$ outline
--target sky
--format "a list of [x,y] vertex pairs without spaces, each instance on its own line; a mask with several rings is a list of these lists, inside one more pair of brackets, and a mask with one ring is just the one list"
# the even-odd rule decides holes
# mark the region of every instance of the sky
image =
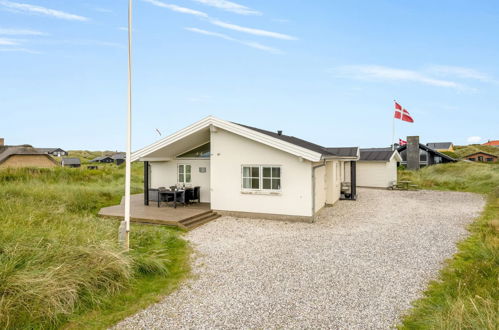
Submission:
[[[133,151],[210,115],[223,119],[299,137],[327,147],[341,146],[384,147],[392,142],[393,100],[397,100],[414,118],[415,123],[395,122],[395,139],[418,134],[422,142],[482,143],[499,137],[499,1],[440,1],[380,0],[374,1],[296,0],[134,0],[133,51]],[[126,141],[127,83],[127,0],[0,0],[0,135],[10,145],[21,144],[77,150],[124,150]]]

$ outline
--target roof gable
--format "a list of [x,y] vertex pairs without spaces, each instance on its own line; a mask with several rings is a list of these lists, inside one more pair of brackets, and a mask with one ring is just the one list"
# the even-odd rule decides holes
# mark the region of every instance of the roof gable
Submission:
[[29,145],[21,145],[19,146],[0,146],[0,163],[2,163],[8,159],[10,157],[16,155],[30,155],[43,156],[48,158],[55,163],[57,162],[50,156],[48,154],[42,153],[35,148]]

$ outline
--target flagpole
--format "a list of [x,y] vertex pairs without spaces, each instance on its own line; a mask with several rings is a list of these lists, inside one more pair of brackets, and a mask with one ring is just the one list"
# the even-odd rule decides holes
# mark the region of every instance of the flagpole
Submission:
[[[395,150],[394,143],[395,145],[395,115],[392,115],[392,151]],[[396,102],[396,100],[393,101]]]
[[131,171],[131,133],[132,125],[131,127],[132,111],[132,0],[128,0],[128,5],[128,100],[127,123],[127,132],[126,155],[125,184],[125,209],[124,220],[125,226],[124,247],[127,251],[129,248],[130,218]]

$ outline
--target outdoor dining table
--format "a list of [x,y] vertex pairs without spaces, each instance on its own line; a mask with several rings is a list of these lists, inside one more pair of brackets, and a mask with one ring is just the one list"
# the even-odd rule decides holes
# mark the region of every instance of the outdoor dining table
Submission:
[[185,205],[185,191],[187,190],[159,190],[158,193],[158,209],[160,206],[160,204],[162,200],[162,196],[173,196],[173,200],[174,208],[176,208],[177,200],[177,196],[184,194],[183,202]]

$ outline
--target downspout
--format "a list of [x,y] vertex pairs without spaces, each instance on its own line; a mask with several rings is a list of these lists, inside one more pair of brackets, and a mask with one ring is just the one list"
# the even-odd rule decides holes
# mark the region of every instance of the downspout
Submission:
[[324,159],[323,164],[317,165],[312,167],[312,222],[315,222],[315,170],[318,168],[326,166],[326,159],[325,161]]

